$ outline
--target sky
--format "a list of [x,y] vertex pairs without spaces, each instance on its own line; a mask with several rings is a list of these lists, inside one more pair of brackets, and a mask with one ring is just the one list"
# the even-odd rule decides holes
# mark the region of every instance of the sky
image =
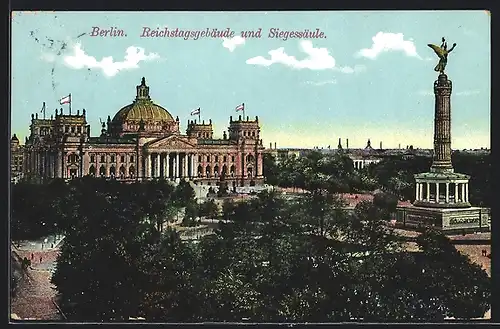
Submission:
[[[365,147],[368,139],[377,147],[383,141],[383,148],[407,147],[432,148],[434,111],[433,83],[438,74],[433,70],[439,60],[428,43],[439,45],[443,36],[450,46],[457,42],[456,48],[449,54],[446,72],[453,84],[452,105],[452,149],[490,147],[490,15],[484,11],[320,11],[300,12],[12,12],[12,49],[11,131],[22,140],[27,136],[32,112],[41,115],[42,103],[46,102],[46,118],[58,107],[68,113],[68,105],[60,105],[60,99],[71,93],[73,113],[85,108],[93,137],[100,133],[100,122],[134,100],[141,78],[145,77],[153,101],[181,119],[181,130],[185,132],[187,120],[198,119],[189,112],[200,107],[202,121],[212,119],[215,137],[221,137],[229,123],[229,116],[237,117],[236,106],[245,103],[245,116],[259,117],[263,145],[275,144],[280,147],[337,147],[338,138],[349,139],[349,148]],[[149,35],[143,31],[165,31],[171,33],[177,29],[189,37]],[[207,30],[229,31],[233,34],[213,36],[201,34]],[[287,32],[279,37],[271,29]],[[312,35],[301,33],[307,30],[320,32]],[[113,28],[110,33],[101,32]]]

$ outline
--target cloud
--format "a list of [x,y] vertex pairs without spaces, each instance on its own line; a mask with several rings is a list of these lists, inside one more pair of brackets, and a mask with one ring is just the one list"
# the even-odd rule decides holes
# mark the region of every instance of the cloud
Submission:
[[322,86],[328,84],[336,84],[337,82],[337,80],[333,79],[330,80],[320,81],[319,82],[315,81],[307,81],[304,83],[316,86]]
[[376,59],[379,54],[386,52],[393,51],[397,51],[404,52],[407,56],[411,57],[415,57],[421,59],[417,52],[416,47],[412,39],[404,40],[404,36],[403,33],[392,33],[378,32],[372,39],[373,42],[371,48],[365,48],[360,50],[356,55],[359,57],[363,57],[371,59]]
[[365,68],[364,66],[358,65],[353,68],[347,66],[345,67],[336,67],[336,62],[335,57],[331,56],[327,48],[315,48],[310,40],[302,40],[299,44],[300,50],[307,55],[304,59],[300,60],[293,56],[287,54],[283,47],[269,51],[270,58],[266,58],[262,56],[259,56],[251,58],[246,61],[247,64],[268,67],[274,64],[279,64],[296,69],[322,70],[331,69],[340,71],[340,72],[349,74],[362,72]]
[[366,66],[364,65],[355,65],[354,67],[344,66],[345,67],[340,67],[339,70],[343,73],[349,74],[356,73],[360,73],[366,71]]
[[253,57],[247,60],[246,63],[251,65],[268,66],[275,64],[281,64],[296,69],[305,69],[316,70],[333,69],[336,63],[335,59],[331,56],[326,48],[314,48],[312,42],[308,40],[304,40],[299,43],[301,49],[307,56],[305,59],[301,60],[296,59],[295,56],[291,56],[286,54],[283,47],[269,51],[270,59],[267,59],[262,56]]
[[139,68],[139,62],[152,60],[161,58],[157,53],[152,53],[146,54],[144,49],[139,47],[131,46],[126,49],[126,54],[123,61],[114,61],[112,56],[103,57],[99,62],[95,57],[87,55],[82,48],[80,43],[78,43],[73,46],[73,54],[64,57],[64,63],[69,67],[76,69],[91,68],[89,69],[96,68],[102,70],[105,76],[109,77],[113,77],[121,71]]
[[56,56],[55,55],[51,53],[47,53],[43,52],[40,58],[45,61],[50,63],[55,62],[56,58]]
[[222,42],[223,47],[228,49],[231,53],[232,52],[237,48],[235,47],[243,45],[245,44],[245,40],[243,37],[239,36],[236,36],[230,39],[226,38],[223,38],[223,44]]

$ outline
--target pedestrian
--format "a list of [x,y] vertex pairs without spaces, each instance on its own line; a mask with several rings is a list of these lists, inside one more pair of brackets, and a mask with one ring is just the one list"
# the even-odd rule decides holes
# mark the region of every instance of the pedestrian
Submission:
[[31,254],[31,260],[35,259],[34,258],[34,254],[32,252]]
[[40,264],[42,261],[42,256],[40,256]]

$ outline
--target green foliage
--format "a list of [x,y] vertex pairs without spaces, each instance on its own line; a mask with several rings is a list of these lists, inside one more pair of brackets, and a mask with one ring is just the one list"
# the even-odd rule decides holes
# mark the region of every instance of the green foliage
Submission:
[[355,171],[352,160],[345,154],[341,153],[325,155],[314,150],[303,157],[290,157],[283,159],[280,163],[276,164],[271,154],[264,158],[264,173],[268,184],[277,185],[283,187],[292,187],[312,190],[319,189],[326,189],[332,193],[344,193],[371,190],[376,189],[376,181],[370,178],[365,171]]
[[173,196],[173,200],[183,206],[186,206],[188,203],[193,202],[194,198],[195,200],[196,195],[194,190],[188,181],[182,180],[181,180],[177,186],[176,185],[175,190]]
[[219,217],[219,212],[220,210],[218,204],[212,199],[210,199],[200,204],[199,205],[199,215],[208,218],[213,219]]
[[[357,320],[372,321],[442,320],[444,316],[477,317],[489,307],[491,294],[490,280],[484,271],[459,254],[447,239],[433,232],[426,232],[418,239],[423,251],[416,254],[403,251],[399,239],[384,224],[383,209],[369,202],[361,202],[353,212],[346,211],[344,201],[328,192],[328,187],[320,188],[293,199],[282,198],[273,192],[262,192],[256,198],[236,203],[224,201],[223,218],[214,234],[203,237],[198,243],[181,240],[178,233],[170,227],[160,233],[155,220],[166,216],[179,190],[158,182],[127,184],[98,180],[78,180],[68,185],[69,211],[65,212],[66,236],[53,279],[61,298],[61,307],[71,321],[120,321],[139,316],[155,322],[241,321],[246,318],[253,322],[331,322]],[[187,218],[216,211],[209,200],[200,207],[191,202],[185,203]]]

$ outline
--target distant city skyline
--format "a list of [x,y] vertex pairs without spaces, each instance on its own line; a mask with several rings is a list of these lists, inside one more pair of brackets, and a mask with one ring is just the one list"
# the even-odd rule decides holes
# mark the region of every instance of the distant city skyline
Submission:
[[[54,108],[62,108],[68,114],[68,105],[59,105],[59,99],[72,93],[72,113],[85,108],[93,137],[100,134],[100,119],[104,120],[134,100],[136,87],[144,76],[154,102],[168,109],[174,117],[179,116],[183,133],[189,120],[199,119],[189,112],[201,107],[201,118],[214,123],[214,137],[221,137],[229,123],[229,116],[237,117],[242,113],[233,111],[238,104],[245,103],[245,114],[251,118],[259,117],[264,147],[276,144],[278,148],[337,147],[340,137],[344,148],[348,138],[350,148],[364,148],[369,138],[373,147],[378,149],[381,140],[384,148],[412,147],[431,149],[433,144],[434,101],[432,87],[437,75],[433,70],[438,60],[427,43],[439,44],[443,35],[450,44],[457,43],[456,49],[451,53],[446,71],[453,83],[452,108],[452,149],[490,148],[490,17],[485,11],[378,12],[184,12],[166,13],[14,12],[12,20],[12,54],[11,133],[17,135],[22,143],[28,134],[32,112],[41,115],[42,102],[46,102],[46,116],[54,115]],[[215,28],[236,31],[234,39],[200,38],[196,41],[177,38],[140,38],[145,28],[163,30],[180,30],[201,32]],[[321,30],[324,38],[268,38],[268,31],[273,28],[288,31]],[[127,35],[120,37],[91,37],[94,27],[122,29]],[[240,38],[239,31],[262,29],[262,39]]]

